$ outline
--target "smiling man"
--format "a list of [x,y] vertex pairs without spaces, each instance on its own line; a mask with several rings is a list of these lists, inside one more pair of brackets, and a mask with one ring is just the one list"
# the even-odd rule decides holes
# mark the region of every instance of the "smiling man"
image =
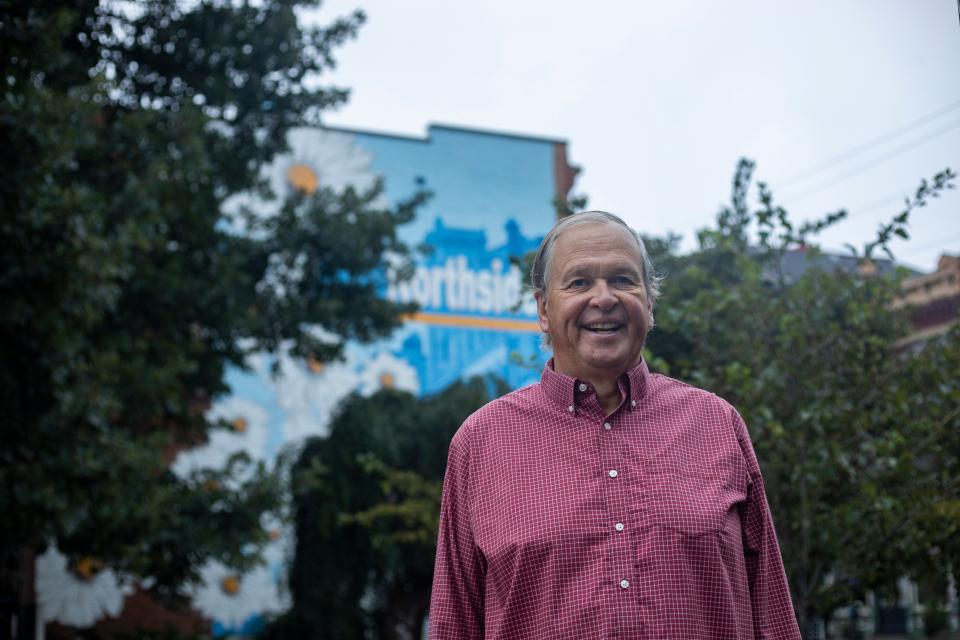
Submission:
[[744,423],[733,407],[714,395],[648,371],[641,354],[652,320],[659,285],[640,237],[616,216],[602,212],[585,212],[560,220],[543,240],[531,273],[540,325],[554,356],[544,369],[540,382],[495,400],[467,419],[452,440],[445,479],[429,626],[432,640],[600,638],[735,639],[800,639],[758,464]]

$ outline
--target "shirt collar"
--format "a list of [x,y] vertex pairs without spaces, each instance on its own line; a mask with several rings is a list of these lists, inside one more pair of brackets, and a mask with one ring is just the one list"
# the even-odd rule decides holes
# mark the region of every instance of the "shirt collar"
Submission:
[[[583,396],[592,391],[592,387],[586,381],[555,371],[552,357],[544,367],[541,378],[541,384],[550,399],[565,410],[571,413],[576,413],[579,409]],[[642,358],[639,364],[622,374],[619,380],[621,390],[629,394],[623,399],[628,409],[637,408],[646,392],[649,371],[645,362]],[[587,389],[581,392],[581,384],[587,385]]]

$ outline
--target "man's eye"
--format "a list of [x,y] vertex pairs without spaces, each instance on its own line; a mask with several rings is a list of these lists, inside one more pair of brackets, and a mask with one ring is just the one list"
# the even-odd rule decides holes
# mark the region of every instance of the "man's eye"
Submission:
[[585,287],[588,283],[585,278],[573,278],[568,283],[568,288],[581,288]]
[[635,283],[633,279],[628,276],[615,276],[611,279],[611,283],[617,286],[633,286]]

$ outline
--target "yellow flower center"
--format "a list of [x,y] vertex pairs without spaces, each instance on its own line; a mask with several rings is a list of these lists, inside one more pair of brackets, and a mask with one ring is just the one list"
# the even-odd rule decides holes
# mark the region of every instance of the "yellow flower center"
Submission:
[[224,578],[221,582],[221,587],[224,593],[228,595],[233,596],[238,593],[240,586],[240,578],[235,575],[231,575]]
[[319,374],[323,372],[325,366],[324,363],[317,359],[312,355],[310,355],[307,360],[308,367],[311,372],[315,374]]
[[289,167],[286,176],[288,183],[295,189],[308,195],[312,195],[316,192],[318,185],[318,178],[315,172],[309,166],[302,164],[294,164]]
[[71,568],[74,574],[81,579],[87,582],[91,581],[103,567],[102,561],[89,556],[83,556],[74,560]]

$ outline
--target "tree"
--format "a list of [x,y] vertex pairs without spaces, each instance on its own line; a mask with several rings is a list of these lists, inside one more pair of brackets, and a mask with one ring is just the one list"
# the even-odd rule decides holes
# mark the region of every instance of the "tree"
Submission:
[[[745,416],[762,466],[800,625],[822,617],[903,575],[960,568],[956,532],[960,529],[958,447],[960,384],[955,375],[960,349],[958,332],[917,354],[897,353],[896,341],[905,335],[905,319],[891,308],[901,277],[896,273],[870,275],[870,269],[833,269],[809,240],[815,233],[845,216],[841,210],[813,223],[796,227],[763,182],[758,185],[759,206],[753,210],[747,203],[754,164],[742,160],[735,176],[732,203],[721,211],[715,228],[699,232],[699,250],[687,256],[674,256],[672,241],[653,242],[651,251],[668,278],[656,314],[659,328],[650,335],[649,347],[661,369],[729,399]],[[926,182],[906,202],[904,210],[855,256],[854,265],[864,265],[895,236],[906,237],[910,211],[953,186],[954,174],[948,169]],[[807,246],[808,266],[801,275],[784,273],[784,253]]]
[[151,577],[155,594],[175,596],[206,559],[216,558],[243,570],[259,560],[249,549],[267,541],[260,516],[278,506],[278,477],[240,457],[226,468],[179,479],[166,468],[176,450],[203,441],[213,425],[204,415],[213,400],[227,391],[223,376],[226,366],[242,367],[250,351],[288,349],[299,356],[336,357],[343,339],[367,340],[388,334],[408,307],[391,304],[378,294],[386,269],[384,254],[406,255],[395,228],[411,219],[426,194],[420,190],[392,209],[374,206],[382,184],[367,192],[273,194],[278,212],[265,220],[246,216],[247,233],[234,233],[222,205],[230,195],[252,190],[270,199],[269,188],[259,180],[260,168],[282,150],[291,126],[319,124],[320,113],[345,101],[346,90],[321,86],[316,79],[333,64],[332,50],[356,33],[364,18],[360,11],[324,27],[301,27],[295,12],[320,4],[317,0],[255,2],[154,0],[139,2],[0,2],[4,94],[0,111],[0,143],[7,152],[0,161],[0,404],[4,415],[0,453],[0,549],[4,561],[3,592],[18,592],[22,574],[5,570],[23,549],[40,549],[54,540],[66,554],[91,556],[127,575]]
[[314,439],[306,445],[295,467],[297,548],[290,581],[294,607],[267,631],[266,638],[420,638],[429,605],[442,481],[450,439],[466,417],[490,399],[490,384],[478,378],[466,383],[456,383],[434,396],[419,399],[401,391],[383,390],[368,398],[356,395],[345,401],[330,427],[330,437]]

